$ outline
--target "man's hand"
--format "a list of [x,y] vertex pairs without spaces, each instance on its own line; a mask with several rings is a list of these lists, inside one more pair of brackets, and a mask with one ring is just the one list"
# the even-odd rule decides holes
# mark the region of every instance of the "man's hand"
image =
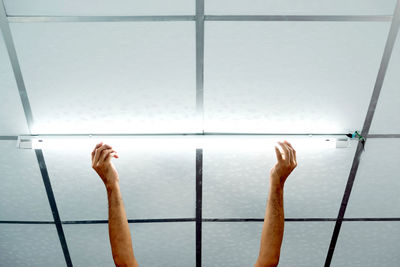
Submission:
[[284,231],[284,206],[283,204],[284,184],[287,178],[297,165],[296,152],[288,141],[283,142],[278,142],[282,148],[284,153],[282,154],[279,149],[275,147],[276,154],[278,162],[275,165],[270,172],[270,188],[262,232],[261,237],[259,256],[258,256],[257,261],[254,267],[271,266],[278,266]]
[[111,146],[104,144],[103,146],[103,142],[99,142],[94,149],[91,154],[92,162],[92,168],[96,171],[103,181],[106,187],[113,185],[119,181],[118,173],[114,165],[111,161],[112,157],[118,158],[118,156]]
[[284,143],[278,142],[284,151],[283,156],[278,147],[275,146],[275,150],[278,162],[276,164],[270,171],[271,181],[273,183],[283,186],[287,178],[297,165],[296,155],[296,151],[295,151],[290,143],[286,141]]

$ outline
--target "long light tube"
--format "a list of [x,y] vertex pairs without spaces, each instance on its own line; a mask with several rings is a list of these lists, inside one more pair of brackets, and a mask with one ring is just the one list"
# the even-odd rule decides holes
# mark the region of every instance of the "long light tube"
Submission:
[[[347,139],[338,139],[337,136],[288,136],[282,135],[276,136],[270,135],[266,136],[230,135],[226,136],[212,135],[167,136],[91,136],[19,136],[17,147],[21,148],[42,149],[71,150],[85,148],[93,148],[97,143],[102,142],[110,145],[118,152],[118,148],[141,149],[186,149],[184,148],[222,149],[263,150],[268,147],[278,146],[278,141],[288,140],[295,148],[304,149],[327,149],[341,147],[347,147],[349,143]],[[339,141],[341,145],[338,145]]]

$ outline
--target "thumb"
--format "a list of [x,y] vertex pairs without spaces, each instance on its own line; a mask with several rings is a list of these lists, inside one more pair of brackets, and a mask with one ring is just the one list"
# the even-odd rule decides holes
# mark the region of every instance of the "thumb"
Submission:
[[115,158],[119,158],[117,154],[115,153],[117,152],[112,152],[114,153],[110,153],[105,160],[105,162],[110,163],[112,158],[115,157]]

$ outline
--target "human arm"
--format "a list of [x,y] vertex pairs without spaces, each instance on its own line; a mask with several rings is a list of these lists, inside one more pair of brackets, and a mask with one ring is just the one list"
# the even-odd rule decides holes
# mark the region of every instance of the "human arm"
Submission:
[[109,230],[109,235],[112,251],[113,259],[116,266],[127,266],[138,267],[138,264],[134,256],[130,232],[119,184],[119,178],[117,170],[111,161],[112,157],[118,158],[118,156],[111,146],[106,144],[102,145],[102,142],[97,144],[92,153],[92,167],[98,174],[102,180],[106,188],[108,198]]
[[259,255],[254,267],[267,267],[277,266],[279,262],[280,252],[284,231],[284,205],[283,201],[284,183],[289,175],[297,165],[296,152],[289,142],[285,141],[284,143],[279,142],[284,152],[284,158],[279,149],[275,147],[276,156],[278,161],[274,167],[270,171],[270,188],[264,221],[262,230]]

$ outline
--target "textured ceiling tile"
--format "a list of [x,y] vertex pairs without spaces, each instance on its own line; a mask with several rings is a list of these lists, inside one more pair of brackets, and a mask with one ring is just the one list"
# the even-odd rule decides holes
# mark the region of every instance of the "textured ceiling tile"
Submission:
[[196,126],[194,120],[196,102],[195,77],[195,43],[194,22],[115,22],[105,23],[12,23],[11,27],[30,99],[35,122],[31,130],[35,133],[70,133],[74,134],[82,133],[187,132],[195,131]]
[[64,224],[63,227],[73,266],[113,266],[114,264],[111,248],[108,230],[108,224],[78,224],[72,225],[68,224]]
[[29,132],[22,105],[18,90],[14,76],[12,67],[10,63],[8,53],[5,44],[3,40],[2,34],[0,34],[0,135],[16,135],[29,134]]
[[273,154],[266,151],[247,152],[243,152],[236,150],[221,150],[205,149],[203,153],[203,201],[202,206],[204,218],[255,217],[263,217],[267,195],[269,190],[269,167],[268,162],[272,166]]
[[400,134],[400,86],[399,88],[400,80],[400,40],[399,42],[400,37],[398,36],[393,50],[379,98],[371,125],[370,134]]
[[253,15],[382,15],[392,15],[396,1],[397,0],[338,0],[334,1],[304,0],[297,1],[283,0],[249,0],[245,1],[241,0],[205,0],[205,10],[206,14],[216,14]]
[[257,260],[259,249],[262,226],[262,222],[237,222],[233,223],[223,222],[202,222],[202,265],[206,267],[221,266],[253,266]]
[[16,148],[17,141],[3,141],[0,141],[0,167],[1,173],[0,178],[1,182],[0,191],[0,220],[53,220],[52,214],[43,182],[39,167],[34,150],[22,149]]
[[400,222],[345,222],[342,223],[341,229],[333,256],[331,266],[350,266],[354,267],[375,266],[398,267],[400,262],[400,256],[399,252],[400,248],[399,242],[400,232]]
[[109,0],[94,0],[76,1],[62,0],[58,1],[46,0],[38,0],[34,1],[24,0],[4,0],[4,4],[8,15],[126,15],[189,15],[194,13],[195,0],[171,0],[167,1],[159,0],[137,0],[133,1],[127,0],[120,0],[116,2]]
[[345,217],[400,217],[400,194],[400,167],[399,163],[400,155],[400,139],[396,138],[379,139],[377,138],[370,139],[369,138],[366,143],[365,151],[361,156],[359,168],[357,172],[348,204],[346,210]]
[[387,37],[390,22],[210,22],[206,22],[205,29],[204,107],[205,111],[205,130],[212,132],[256,132],[279,133],[342,133],[361,129],[364,121]]
[[323,266],[329,246],[330,241],[335,223],[336,222],[285,222],[285,230],[282,244],[280,261],[279,266],[281,267],[304,266]]
[[[264,218],[266,202],[269,190],[269,176],[270,170],[277,162],[274,147],[260,142],[261,149],[253,151],[249,150],[231,149],[220,150],[216,149],[205,149],[203,157],[203,217],[207,218],[237,218]],[[296,151],[298,165],[288,178],[285,185],[285,216],[290,217],[336,217],[349,173],[357,144],[351,141],[348,148],[341,149],[331,148],[315,148],[296,145],[299,141],[287,139],[292,144]]]
[[25,224],[21,225],[17,224],[0,224],[0,265],[6,267],[45,266],[65,266],[66,264],[55,225],[35,225]]
[[[133,229],[135,232],[137,242],[134,245],[134,250],[137,256],[138,260],[142,266],[163,266],[167,267],[171,266],[195,266],[196,258],[196,246],[195,237],[196,233],[195,226],[195,222],[178,222],[176,223],[156,223],[134,224]],[[132,232],[132,223],[130,227]]]
[[[184,222],[182,223],[157,223],[129,224],[133,244],[134,254],[140,266],[195,266],[195,222]],[[84,225],[63,225],[71,256],[74,266],[100,266],[112,266],[113,262],[107,224],[94,224]]]
[[[195,213],[195,149],[158,150],[134,149],[115,146],[109,143],[117,152],[120,158],[112,160],[119,174],[120,186],[128,219],[194,217]],[[108,219],[107,193],[103,182],[91,165],[91,152],[95,146],[86,146],[80,149],[62,150],[54,149],[44,150],[44,155],[62,220],[81,220]]]
[[[236,223],[215,222],[211,223],[203,222],[202,241],[202,247],[203,251],[202,260],[203,266],[209,267],[218,266],[230,266],[234,267],[245,266],[253,266],[258,258],[260,242],[263,222],[234,222]],[[285,231],[282,246],[279,266],[287,267],[298,266],[322,266],[324,262],[334,224],[334,222],[285,222]]]

